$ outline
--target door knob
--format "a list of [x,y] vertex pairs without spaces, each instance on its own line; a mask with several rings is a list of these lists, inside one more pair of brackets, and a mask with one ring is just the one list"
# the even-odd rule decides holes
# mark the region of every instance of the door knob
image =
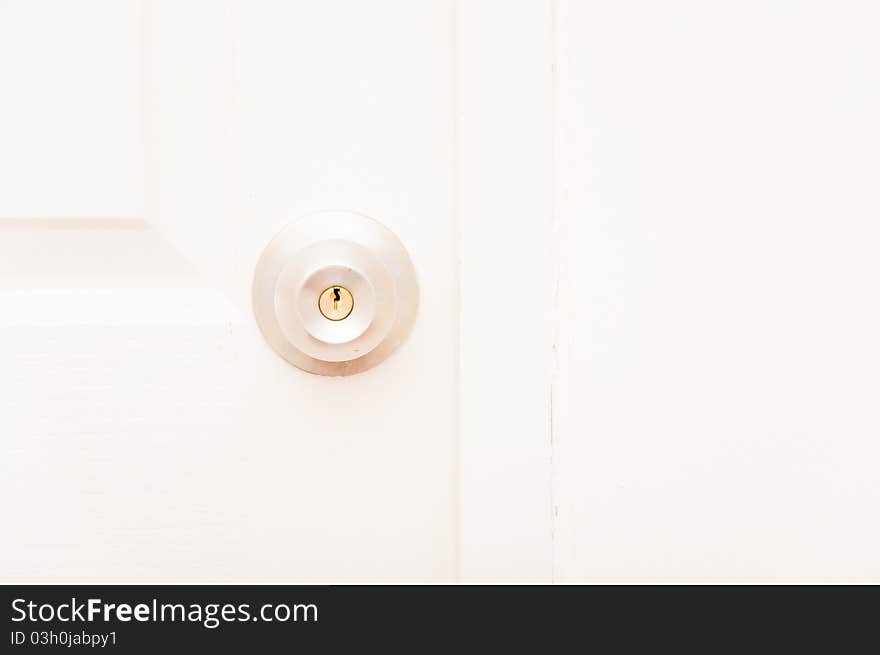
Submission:
[[321,375],[349,375],[369,369],[386,359],[405,339],[411,329],[416,316],[419,292],[414,268],[406,249],[393,233],[377,221],[356,213],[334,211],[313,214],[290,223],[266,246],[256,266],[252,292],[255,317],[266,340],[279,355],[302,370]]

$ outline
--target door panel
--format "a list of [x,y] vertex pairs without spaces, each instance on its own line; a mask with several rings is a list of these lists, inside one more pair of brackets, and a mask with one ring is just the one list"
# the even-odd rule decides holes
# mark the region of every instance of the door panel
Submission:
[[[127,50],[120,57],[115,39],[102,36],[112,18],[86,19],[77,3],[42,3],[30,13],[6,6],[5,31],[20,33],[4,64],[10,76],[28,68],[28,49],[39,52],[54,73],[39,81],[39,92],[61,108],[69,88],[68,73],[80,75],[94,86],[77,86],[85,106],[100,116],[63,120],[15,98],[17,87],[2,102],[4,141],[15,146],[7,158],[0,239],[15,262],[4,265],[0,317],[0,491],[5,535],[0,551],[3,581],[221,581],[449,580],[455,572],[455,291],[453,225],[453,3],[400,1],[385,3],[104,3],[103,10],[117,12]],[[323,378],[305,374],[282,361],[263,340],[250,313],[250,280],[261,249],[286,222],[315,210],[335,208],[363,211],[387,224],[406,244],[416,265],[424,303],[410,339],[383,366],[350,378]],[[66,48],[47,37],[43,11],[51,13],[59,31],[74,33],[85,54],[65,64]],[[73,174],[70,183],[14,165],[26,155],[44,157]],[[82,170],[82,139],[99,147],[85,158],[106,163],[113,176],[95,185],[101,170]],[[44,135],[87,129],[48,148]],[[28,187],[36,182],[58,193],[50,203]],[[113,90],[95,86],[117,76],[132,86]],[[117,153],[111,136],[119,123],[126,144]],[[29,216],[54,218],[28,224]]]
[[880,202],[876,181],[880,141],[880,58],[877,4],[868,2],[562,2],[558,14],[559,206],[564,254],[560,298],[560,367],[555,417],[557,522],[555,565],[558,579],[596,581],[880,581],[880,487],[876,468],[880,457],[880,303]]
[[0,217],[101,217],[142,216],[144,209],[143,182],[143,153],[140,129],[139,47],[140,20],[138,3],[101,0],[84,3],[67,0],[38,0],[34,2],[4,2],[0,9],[0,59],[3,63],[0,150]]

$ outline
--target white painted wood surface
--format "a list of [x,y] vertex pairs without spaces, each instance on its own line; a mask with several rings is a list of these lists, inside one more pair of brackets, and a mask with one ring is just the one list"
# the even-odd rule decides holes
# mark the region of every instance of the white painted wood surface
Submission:
[[552,4],[538,0],[531,2],[460,2],[458,19],[459,145],[458,187],[461,254],[460,464],[461,468],[461,576],[468,582],[548,582],[552,569],[550,385],[554,312],[552,236]]
[[[4,33],[21,33],[2,60],[5,76],[18,80],[38,54],[55,73],[28,83],[54,107],[34,114],[34,103],[7,84],[1,103],[5,175],[0,240],[13,253],[17,244],[35,255],[59,242],[58,221],[42,220],[25,226],[29,216],[122,216],[122,221],[80,220],[69,243],[82,253],[61,253],[42,268],[19,254],[16,266],[4,266],[0,304],[0,502],[4,537],[0,542],[0,577],[5,581],[197,582],[202,581],[442,581],[454,579],[456,562],[456,344],[454,212],[454,4],[402,1],[381,3],[199,2],[104,3],[110,14],[138,15],[142,37],[129,40],[138,56],[120,56],[112,42],[100,41],[109,24],[83,16],[77,3],[3,4]],[[310,377],[286,364],[263,342],[250,313],[249,289],[254,262],[263,246],[286,221],[322,207],[354,209],[378,217],[402,238],[417,265],[424,304],[410,340],[381,367],[349,379]],[[57,30],[77,33],[66,41],[100,53],[61,64],[68,51],[48,48],[42,16],[59,10]],[[119,127],[124,157],[116,157],[100,139],[127,115],[130,89],[103,91],[117,76],[134,81],[139,116]],[[83,116],[58,118],[69,92],[68,73],[84,78]],[[69,178],[15,165],[23,156],[52,157],[58,148]],[[117,104],[124,116],[105,119]]]
[[0,118],[0,217],[97,217],[142,216],[144,211],[143,178],[143,149],[140,137],[139,48],[140,19],[138,2],[110,0],[35,0],[31,2],[12,1],[0,3]]
[[[703,3],[403,0],[130,2],[41,0],[0,6],[0,376],[0,582],[252,582],[425,581],[576,582],[879,581],[880,349],[880,207],[876,187],[880,105],[879,9],[866,1]],[[379,218],[407,244],[418,271],[423,299],[414,332],[401,350],[375,370],[342,380],[309,376],[285,364],[264,344],[250,313],[253,266],[266,242],[291,218],[321,209],[354,209]]]
[[560,294],[560,372],[555,416],[557,529],[555,560],[557,580],[598,582],[811,582],[880,581],[880,228],[880,154],[880,8],[873,2],[582,2],[563,0],[558,9],[558,189],[563,267]]

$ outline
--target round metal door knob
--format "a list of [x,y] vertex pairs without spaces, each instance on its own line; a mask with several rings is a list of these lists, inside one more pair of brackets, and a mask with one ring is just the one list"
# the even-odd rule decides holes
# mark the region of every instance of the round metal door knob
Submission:
[[304,217],[289,224],[268,244],[257,263],[253,284],[253,307],[257,322],[268,343],[287,361],[310,373],[335,376],[349,375],[369,369],[387,358],[404,340],[411,330],[417,311],[419,293],[414,267],[404,246],[391,231],[373,219],[351,212],[323,212]]

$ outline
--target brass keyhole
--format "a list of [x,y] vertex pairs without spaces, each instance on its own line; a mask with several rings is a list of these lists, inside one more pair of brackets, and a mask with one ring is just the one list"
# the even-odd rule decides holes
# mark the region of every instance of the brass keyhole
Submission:
[[320,295],[318,301],[319,310],[324,317],[330,320],[335,321],[343,320],[349,316],[353,310],[354,302],[353,296],[349,290],[343,286],[339,285],[333,285],[324,290]]

